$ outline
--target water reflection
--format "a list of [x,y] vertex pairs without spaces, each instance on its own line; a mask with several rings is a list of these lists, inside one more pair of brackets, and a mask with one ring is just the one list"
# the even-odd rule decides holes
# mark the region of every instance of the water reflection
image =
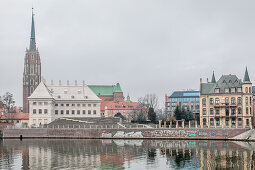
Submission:
[[255,158],[254,151],[255,143],[235,142],[213,141],[179,141],[157,140],[84,140],[74,140],[32,139],[26,139],[22,141],[16,140],[6,140],[0,141],[0,169],[140,169],[167,169],[171,168],[178,169],[254,169]]

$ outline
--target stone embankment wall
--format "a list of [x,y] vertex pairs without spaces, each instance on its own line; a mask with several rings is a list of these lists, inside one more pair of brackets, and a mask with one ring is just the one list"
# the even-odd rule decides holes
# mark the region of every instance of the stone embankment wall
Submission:
[[[246,132],[250,130],[248,129],[199,129],[195,128],[185,129],[163,129],[165,128],[157,129],[99,129],[46,129],[32,128],[30,129],[7,129],[3,130],[3,138],[20,138],[22,134],[22,138],[117,138],[140,139],[188,139],[232,139],[237,136]],[[238,140],[242,140],[240,137]]]

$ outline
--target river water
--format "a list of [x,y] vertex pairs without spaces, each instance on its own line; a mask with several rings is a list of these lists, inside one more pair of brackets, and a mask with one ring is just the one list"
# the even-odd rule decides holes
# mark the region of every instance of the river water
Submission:
[[62,139],[33,139],[13,140],[10,139],[6,140],[0,140],[0,169],[81,169],[128,169],[133,170],[156,169],[243,169],[255,169],[255,143],[239,142],[211,141],[205,141],[149,140],[108,140]]

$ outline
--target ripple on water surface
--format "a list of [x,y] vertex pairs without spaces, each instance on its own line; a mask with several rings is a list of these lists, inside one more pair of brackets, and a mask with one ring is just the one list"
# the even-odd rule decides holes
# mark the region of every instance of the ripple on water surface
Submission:
[[237,142],[215,141],[204,141],[150,140],[82,140],[76,139],[72,140],[66,139],[62,140],[58,139],[25,139],[21,141],[17,140],[0,140],[0,169],[104,169],[132,169],[136,170],[153,169],[253,169],[255,166],[254,143]]

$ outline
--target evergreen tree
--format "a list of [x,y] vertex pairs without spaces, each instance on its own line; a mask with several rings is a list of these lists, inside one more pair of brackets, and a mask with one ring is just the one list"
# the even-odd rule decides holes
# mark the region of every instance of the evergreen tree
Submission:
[[181,110],[179,106],[177,104],[177,106],[174,112],[174,117],[175,115],[176,120],[181,120],[182,119],[181,114]]

